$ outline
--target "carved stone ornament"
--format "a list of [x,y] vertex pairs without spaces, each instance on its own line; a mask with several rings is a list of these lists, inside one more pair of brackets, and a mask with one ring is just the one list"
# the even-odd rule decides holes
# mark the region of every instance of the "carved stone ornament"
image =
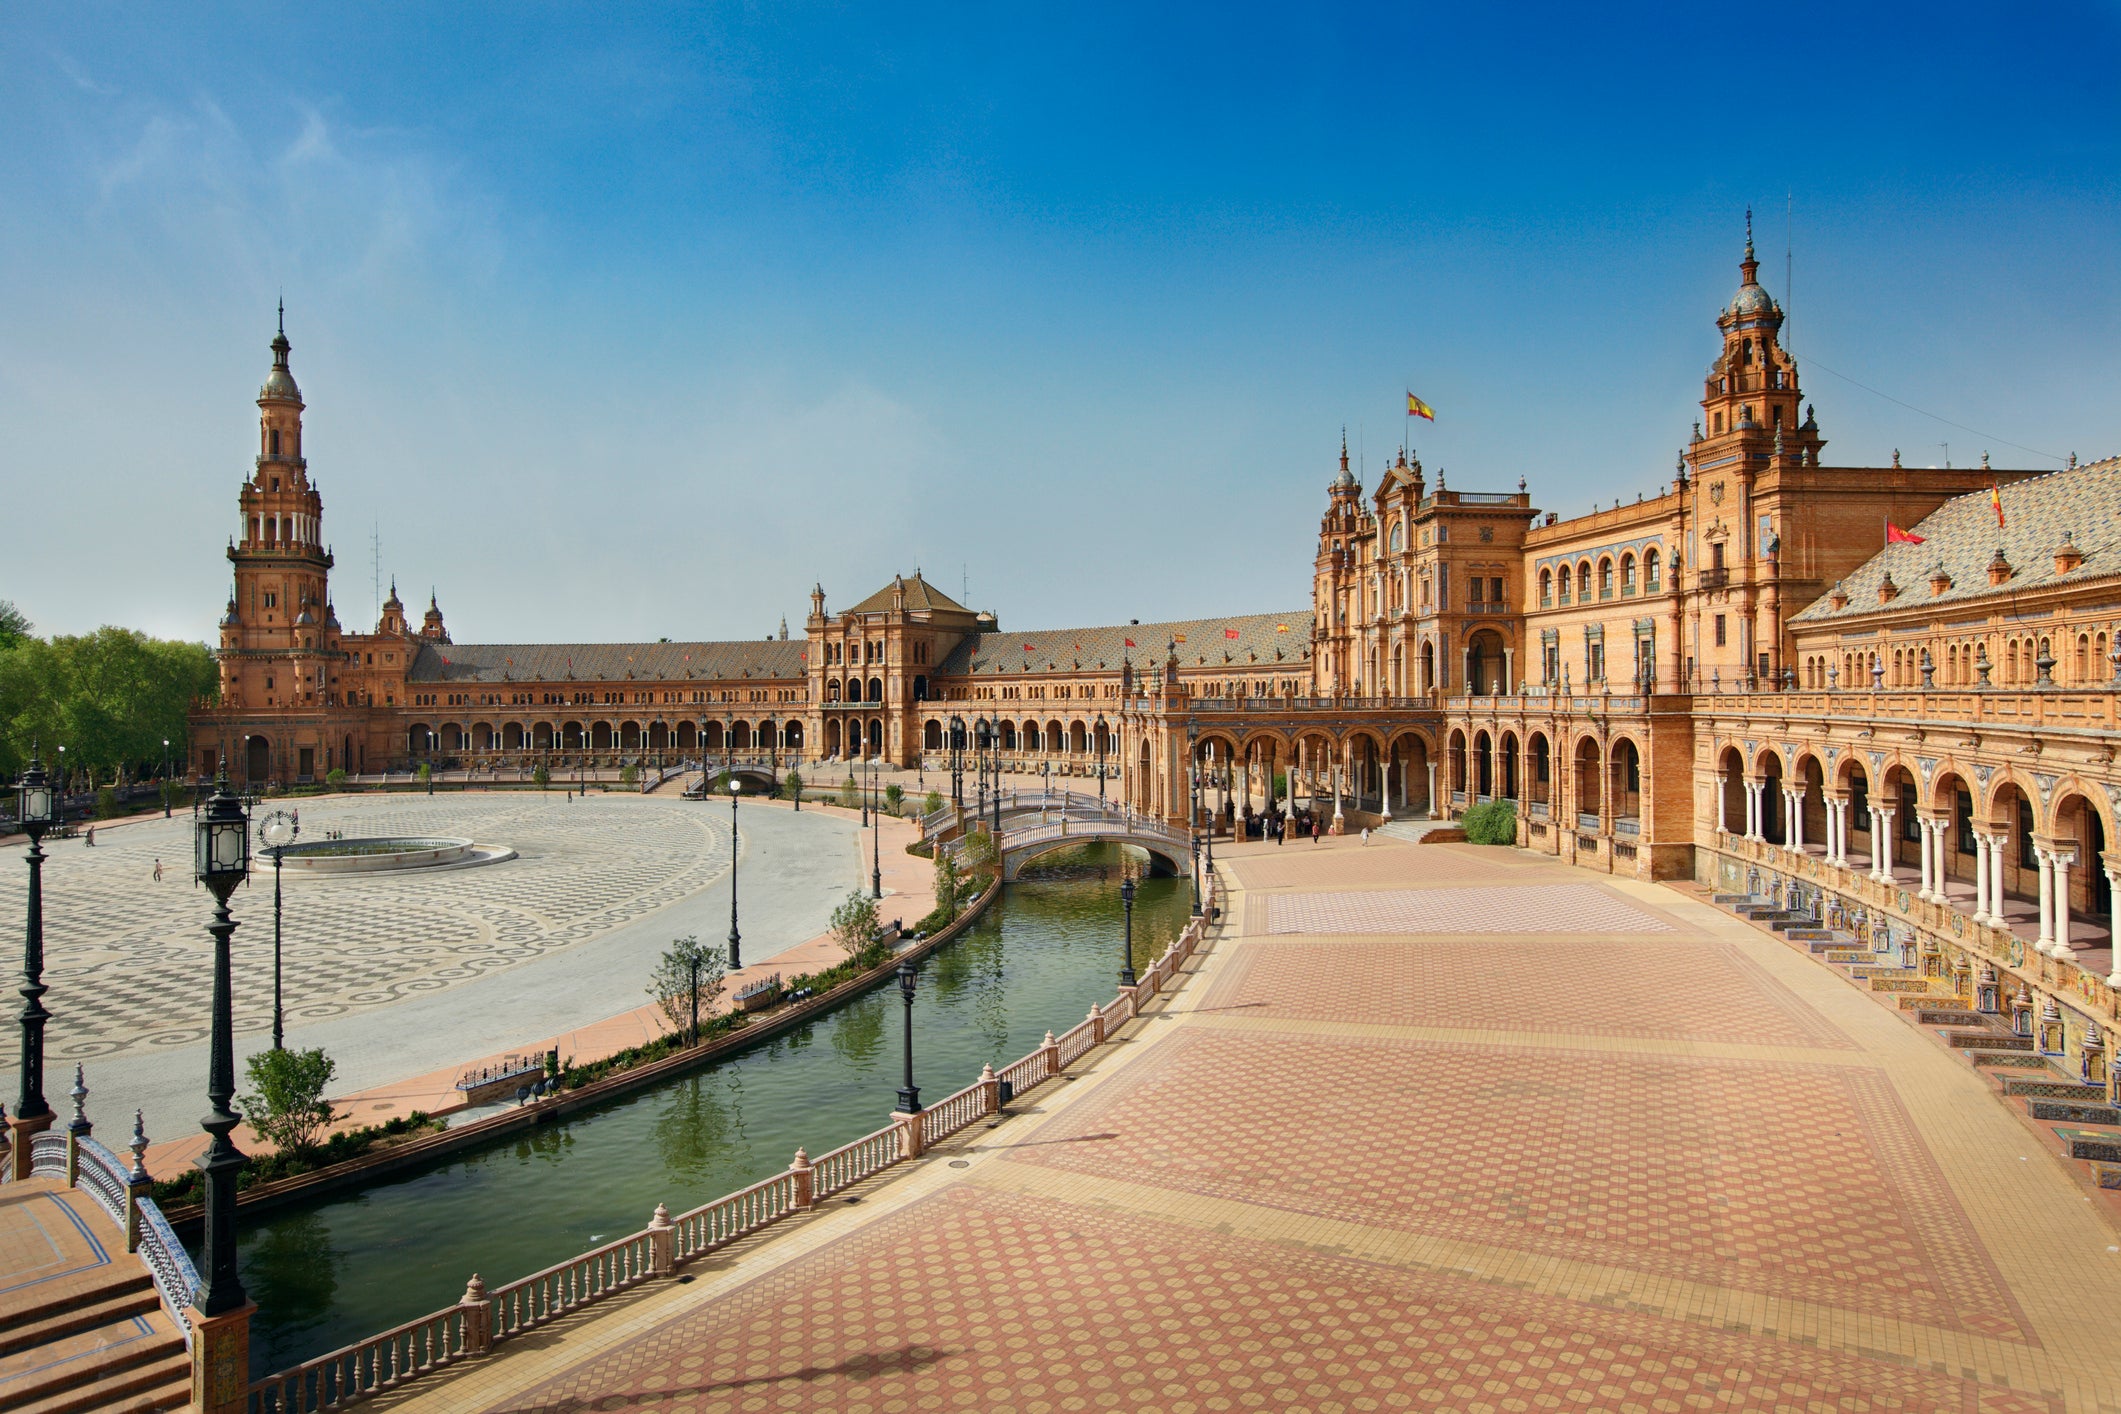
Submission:
[[2034,778],[2039,789],[2043,804],[2047,802],[2059,778],[2058,776],[2034,773]]
[[1871,765],[1874,770],[1882,770],[1886,755],[1883,751],[1871,751],[1866,754]]
[[1934,772],[1938,763],[1935,758],[1929,758],[1917,757],[1921,775],[1926,784]]
[[1995,767],[1977,763],[1973,768],[1979,783],[1985,787],[1994,773]]
[[1711,483],[1708,489],[1709,498],[1712,504],[1720,504],[1724,497],[1725,491],[1725,482],[1718,480]]

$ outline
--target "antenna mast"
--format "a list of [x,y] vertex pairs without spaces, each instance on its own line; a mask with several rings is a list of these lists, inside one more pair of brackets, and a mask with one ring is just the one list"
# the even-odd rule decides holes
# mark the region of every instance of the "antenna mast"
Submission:
[[372,521],[371,543],[372,559],[372,615],[371,622],[380,622],[380,534],[379,519]]

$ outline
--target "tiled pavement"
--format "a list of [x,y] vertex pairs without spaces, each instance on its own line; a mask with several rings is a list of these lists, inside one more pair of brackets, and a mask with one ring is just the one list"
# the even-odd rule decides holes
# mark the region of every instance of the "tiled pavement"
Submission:
[[[534,1338],[478,1368],[385,1402],[452,1410],[1173,1410],[2093,1410],[2121,1408],[2121,1239],[2067,1168],[2036,1151],[1975,1075],[1822,966],[1676,892],[1566,873],[1501,851],[1405,846],[1316,851],[1318,874],[1362,872],[1377,889],[1463,888],[1469,873],[1495,873],[1494,902],[1562,880],[1668,924],[1665,932],[1539,934],[1502,947],[1493,933],[1222,937],[1187,987],[1078,1079],[1038,1092],[1031,1110],[725,1262]],[[1237,920],[1272,887],[1321,891],[1304,870],[1242,850],[1224,856]]]

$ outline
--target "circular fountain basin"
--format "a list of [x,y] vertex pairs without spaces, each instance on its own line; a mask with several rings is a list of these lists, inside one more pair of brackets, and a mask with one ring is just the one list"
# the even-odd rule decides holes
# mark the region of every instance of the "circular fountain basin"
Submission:
[[[286,870],[315,874],[365,873],[421,869],[488,861],[496,857],[507,857],[511,852],[479,846],[467,839],[434,837],[358,837],[297,843],[284,848],[281,863]],[[270,861],[269,851],[261,857],[260,863]]]

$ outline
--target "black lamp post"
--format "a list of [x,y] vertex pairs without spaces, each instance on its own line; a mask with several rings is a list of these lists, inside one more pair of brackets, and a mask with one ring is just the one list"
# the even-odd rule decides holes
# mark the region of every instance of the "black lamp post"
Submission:
[[164,770],[160,790],[165,808],[165,819],[171,818],[171,803],[170,799],[171,771],[170,742],[166,737],[163,741],[164,755]]
[[1100,809],[1104,808],[1106,795],[1106,759],[1109,726],[1106,719],[1101,713],[1095,723],[1098,788]]
[[974,769],[976,785],[976,819],[983,823],[987,812],[986,758],[991,730],[988,720],[983,717],[974,722]]
[[913,1059],[912,1018],[917,985],[917,974],[913,962],[907,961],[900,964],[897,975],[904,1008],[904,1083],[899,1092],[898,1112],[910,1114],[919,1113],[922,1109],[918,1088],[914,1082]]
[[20,779],[18,791],[18,817],[31,843],[26,856],[30,872],[27,900],[22,995],[20,1077],[13,1158],[15,1179],[29,1176],[28,1136],[47,1127],[54,1117],[42,1089],[44,1065],[44,1032],[50,1016],[40,1000],[46,989],[41,980],[43,961],[41,867],[46,856],[40,847],[43,836],[61,821],[57,795],[33,747],[32,761]]
[[235,1231],[237,1176],[244,1159],[229,1137],[240,1118],[228,1108],[234,1095],[230,937],[235,927],[228,908],[229,895],[246,879],[249,866],[249,827],[239,799],[229,793],[223,773],[195,831],[195,877],[213,893],[217,907],[208,930],[214,942],[212,1009],[208,1093],[211,1110],[201,1123],[210,1138],[206,1152],[195,1163],[205,1174],[203,1278],[195,1303],[202,1314],[212,1317],[242,1308],[247,1302],[238,1271]]
[[1124,912],[1124,958],[1120,978],[1120,985],[1131,988],[1136,985],[1136,976],[1134,971],[1131,938],[1131,918],[1136,892],[1136,884],[1132,878],[1126,878],[1121,882],[1120,895]]
[[731,922],[728,936],[729,958],[729,971],[734,972],[741,969],[740,934],[738,923],[738,894],[737,879],[739,838],[737,828],[738,798],[741,792],[741,780],[731,772],[728,783],[732,812],[731,912]]
[[953,805],[961,814],[963,803],[963,791],[964,755],[966,743],[966,724],[962,716],[954,714],[949,720],[948,729],[949,764]]
[[[873,809],[872,826],[873,856],[872,883],[872,900],[881,900],[880,847],[882,813],[880,803]],[[880,768],[872,768],[872,789],[875,782],[880,780]]]
[[697,1045],[699,1038],[699,972],[701,959],[697,949],[688,944],[689,951],[690,989],[690,1011],[689,1044]]
[[259,838],[266,845],[274,863],[274,932],[273,945],[274,967],[273,1050],[283,1050],[282,961],[282,911],[281,868],[284,849],[299,835],[299,826],[287,812],[276,810],[267,816],[258,829]]
[[871,765],[866,756],[858,759],[860,781],[858,796],[860,812],[860,828],[869,828],[871,810],[869,789],[871,773]]

